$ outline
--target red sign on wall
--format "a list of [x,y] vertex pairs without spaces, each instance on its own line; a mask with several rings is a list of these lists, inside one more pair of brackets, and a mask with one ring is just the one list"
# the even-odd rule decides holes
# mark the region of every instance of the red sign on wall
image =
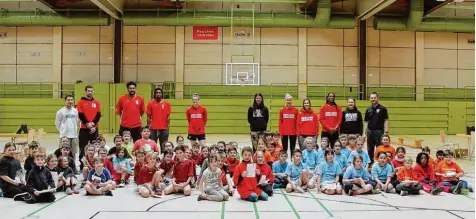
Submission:
[[217,40],[218,38],[218,27],[200,26],[194,26],[193,29],[193,39],[196,40]]

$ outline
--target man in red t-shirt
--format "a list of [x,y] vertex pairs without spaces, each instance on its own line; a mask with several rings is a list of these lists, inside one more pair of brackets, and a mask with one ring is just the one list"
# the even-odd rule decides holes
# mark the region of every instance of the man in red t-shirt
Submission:
[[81,122],[80,127],[78,138],[79,142],[79,159],[81,163],[80,169],[83,169],[84,165],[81,161],[84,155],[84,149],[86,145],[94,140],[98,137],[98,131],[99,121],[101,117],[101,107],[99,101],[93,98],[93,93],[94,91],[92,85],[87,85],[85,88],[85,92],[86,96],[80,99],[77,104],[78,115]]
[[116,105],[116,112],[121,118],[121,122],[119,132],[121,136],[124,131],[131,131],[131,136],[134,142],[141,138],[141,129],[142,123],[141,118],[145,111],[145,107],[143,98],[136,94],[136,90],[137,84],[131,81],[126,84],[128,90],[128,94],[126,94],[120,97]]
[[163,95],[163,92],[161,88],[154,89],[155,99],[150,101],[147,106],[146,112],[147,116],[147,123],[150,128],[151,132],[150,138],[160,144],[162,153],[165,149],[163,143],[168,140],[169,135],[169,131],[171,108],[170,103],[162,99]]

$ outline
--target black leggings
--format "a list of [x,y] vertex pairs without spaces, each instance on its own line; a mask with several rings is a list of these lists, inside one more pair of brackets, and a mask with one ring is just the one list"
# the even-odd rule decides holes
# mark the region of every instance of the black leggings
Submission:
[[262,186],[259,185],[258,187],[269,196],[272,196],[273,194],[273,187],[270,183],[270,185]]
[[284,135],[281,140],[282,142],[283,150],[287,152],[288,148],[288,141],[289,143],[290,148],[291,156],[295,148],[297,137],[296,135]]
[[22,193],[28,192],[28,187],[27,189],[26,185],[20,184],[17,186],[4,182],[7,185],[3,185],[1,189],[2,189],[3,193],[3,197],[9,198],[13,198],[16,195]]
[[79,132],[78,140],[79,142],[79,153],[80,169],[82,170],[84,166],[84,165],[82,162],[82,158],[84,157],[85,153],[84,148],[92,141],[97,139],[98,137],[98,128],[94,133],[90,133],[90,130],[86,128],[81,128]]
[[120,133],[118,134],[122,136],[124,131],[129,131],[131,133],[131,137],[133,141],[134,142],[142,138],[141,133],[141,127],[129,128],[125,128],[127,127],[120,126],[119,132]]

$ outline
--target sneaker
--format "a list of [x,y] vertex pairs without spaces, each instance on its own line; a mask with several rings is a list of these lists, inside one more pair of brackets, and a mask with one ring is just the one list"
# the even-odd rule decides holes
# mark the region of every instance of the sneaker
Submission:
[[121,180],[118,186],[120,188],[126,187],[125,186],[125,180]]
[[356,196],[359,194],[355,191],[350,191],[350,194],[348,195],[352,196]]
[[235,190],[232,190],[228,192],[228,193],[230,197],[234,195]]
[[85,197],[86,196],[91,196],[92,194],[86,191]]
[[402,190],[400,193],[401,196],[405,196],[408,195],[408,191],[406,191]]
[[13,199],[15,201],[25,201],[30,195],[29,193],[25,192],[24,193],[20,193],[14,196]]
[[162,196],[163,192],[164,191],[160,188],[158,187],[154,189],[155,195]]
[[443,192],[444,189],[440,187],[434,187],[430,192],[431,195],[438,195],[442,192]]
[[106,191],[108,192],[103,192],[103,195],[106,196],[113,196],[112,192],[110,191]]
[[461,192],[462,185],[462,181],[459,181],[457,185],[453,187],[452,186],[452,191],[450,191],[454,194],[459,194],[460,190]]
[[469,189],[461,189],[460,194],[463,195],[468,195],[469,193]]
[[396,192],[395,188],[392,189],[387,192],[390,193],[395,194]]
[[65,191],[67,195],[72,195],[73,193],[73,192],[71,188],[67,188],[66,191]]
[[373,189],[372,192],[374,194],[381,194],[381,190],[377,189]]
[[198,194],[197,201],[202,201],[203,200],[200,194],[199,196]]

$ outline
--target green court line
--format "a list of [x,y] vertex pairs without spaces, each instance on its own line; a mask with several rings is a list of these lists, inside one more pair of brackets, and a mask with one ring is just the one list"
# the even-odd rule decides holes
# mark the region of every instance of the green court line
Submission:
[[256,202],[251,203],[253,204],[253,205],[255,216],[256,219],[260,219],[257,207]]
[[26,216],[22,217],[22,219],[24,219],[24,218],[32,216],[37,213],[54,204],[58,202],[68,196],[69,195],[64,195],[64,196],[60,198],[55,200],[55,201],[48,204],[38,209],[31,213]]
[[225,201],[222,202],[221,211],[221,219],[225,219],[225,210],[226,212],[225,207]]
[[282,195],[284,196],[287,202],[291,208],[294,213],[296,217],[296,218],[301,219],[300,215],[299,215],[297,210],[296,210],[291,202],[285,193],[282,188],[280,190]]
[[330,217],[334,217],[334,216],[327,207],[325,207],[323,203],[309,191],[308,193],[316,200],[319,204],[327,213]]

